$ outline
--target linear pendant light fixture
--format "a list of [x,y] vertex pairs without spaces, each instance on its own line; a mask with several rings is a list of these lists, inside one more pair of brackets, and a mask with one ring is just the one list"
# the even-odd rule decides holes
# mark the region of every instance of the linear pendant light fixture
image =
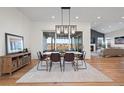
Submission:
[[[77,25],[70,25],[70,11],[71,7],[61,7],[61,25],[57,25],[55,26],[55,30],[57,34],[74,34],[77,30]],[[68,17],[69,15],[68,25],[64,25],[63,22],[63,18],[64,10],[68,10]]]

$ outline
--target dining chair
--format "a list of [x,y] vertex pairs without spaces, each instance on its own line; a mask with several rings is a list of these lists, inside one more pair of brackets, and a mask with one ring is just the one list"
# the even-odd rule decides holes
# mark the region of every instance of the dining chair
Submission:
[[74,54],[75,53],[66,53],[64,54],[63,65],[63,71],[65,71],[65,62],[69,62],[72,63],[72,67],[74,68],[74,71],[76,71],[75,63],[74,59],[75,61]]
[[[42,54],[39,50],[37,53],[38,58],[38,62],[37,69],[39,71],[44,70],[48,71],[48,61],[47,56],[43,55]],[[47,64],[43,65],[43,63],[44,62]],[[46,69],[41,68],[43,67],[46,67]]]
[[62,71],[61,56],[60,53],[51,53],[50,58],[50,66],[49,73],[51,70],[53,62],[60,62],[60,70]]
[[[86,56],[86,52],[85,51],[80,52],[83,53],[81,55],[78,56],[78,58],[77,58],[77,63],[76,62],[77,70],[79,70],[79,69],[87,69],[87,64],[86,65],[85,56]],[[81,61],[82,64],[79,65],[79,63],[78,62]],[[79,68],[79,66],[83,66]],[[84,66],[84,67],[83,67]]]

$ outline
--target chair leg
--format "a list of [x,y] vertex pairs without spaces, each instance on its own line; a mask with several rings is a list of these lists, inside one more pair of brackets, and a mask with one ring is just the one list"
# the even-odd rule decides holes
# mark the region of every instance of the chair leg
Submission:
[[38,60],[37,70],[39,70],[39,68],[40,60]]
[[85,60],[83,60],[83,62],[85,65],[85,69],[87,69],[87,66]]
[[60,60],[60,67],[62,73],[62,65]]
[[65,70],[65,61],[63,61],[63,73]]
[[50,66],[49,73],[51,70],[52,66],[52,62],[50,62]]
[[[37,70],[39,71],[44,70],[48,71],[48,61],[46,61],[46,69],[42,69],[42,65],[43,67],[42,62],[41,60],[38,60]],[[41,68],[39,68],[40,65]]]
[[76,64],[77,72],[79,70],[78,65],[78,59]]
[[72,63],[74,70],[75,72],[76,70],[76,68],[74,60]]
[[48,61],[46,61],[46,71],[48,71]]
[[87,65],[85,61],[86,60],[81,60],[82,64],[82,67],[80,68],[78,66],[79,66],[79,65],[78,63],[77,66],[78,64],[77,68],[78,67],[78,71],[80,69],[87,69]]

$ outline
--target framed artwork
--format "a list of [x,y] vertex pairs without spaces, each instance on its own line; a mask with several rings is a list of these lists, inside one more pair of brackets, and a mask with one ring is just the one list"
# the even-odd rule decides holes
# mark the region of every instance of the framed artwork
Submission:
[[6,50],[6,54],[18,53],[23,51],[24,47],[24,40],[23,36],[20,36],[8,33],[5,33],[5,42]]
[[122,37],[115,37],[115,44],[124,44],[124,36],[120,36]]

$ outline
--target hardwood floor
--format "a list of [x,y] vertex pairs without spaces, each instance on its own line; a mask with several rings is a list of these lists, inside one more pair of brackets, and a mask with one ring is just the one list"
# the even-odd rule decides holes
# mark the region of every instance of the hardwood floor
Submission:
[[113,81],[114,82],[106,82],[100,83],[102,82],[98,82],[88,83],[90,82],[85,83],[81,82],[82,83],[74,83],[76,82],[68,83],[39,83],[33,84],[35,83],[29,84],[16,84],[16,81],[32,68],[34,67],[35,64],[36,66],[36,61],[34,60],[32,60],[32,63],[13,73],[13,74],[11,77],[9,74],[3,75],[5,76],[0,77],[0,85],[3,86],[10,86],[14,85],[13,86],[17,85],[18,86],[23,85],[28,86],[26,85],[30,86],[28,85],[32,86],[36,85],[37,86],[41,85],[42,86],[52,86],[50,85],[55,86],[83,86],[83,85],[87,86],[91,85],[89,86],[94,86],[98,85],[103,86],[109,85],[108,86],[114,85],[112,86],[124,85],[124,57],[114,57],[108,58],[96,57],[92,57],[91,60],[87,60],[87,62],[99,70],[106,75],[110,77]]

